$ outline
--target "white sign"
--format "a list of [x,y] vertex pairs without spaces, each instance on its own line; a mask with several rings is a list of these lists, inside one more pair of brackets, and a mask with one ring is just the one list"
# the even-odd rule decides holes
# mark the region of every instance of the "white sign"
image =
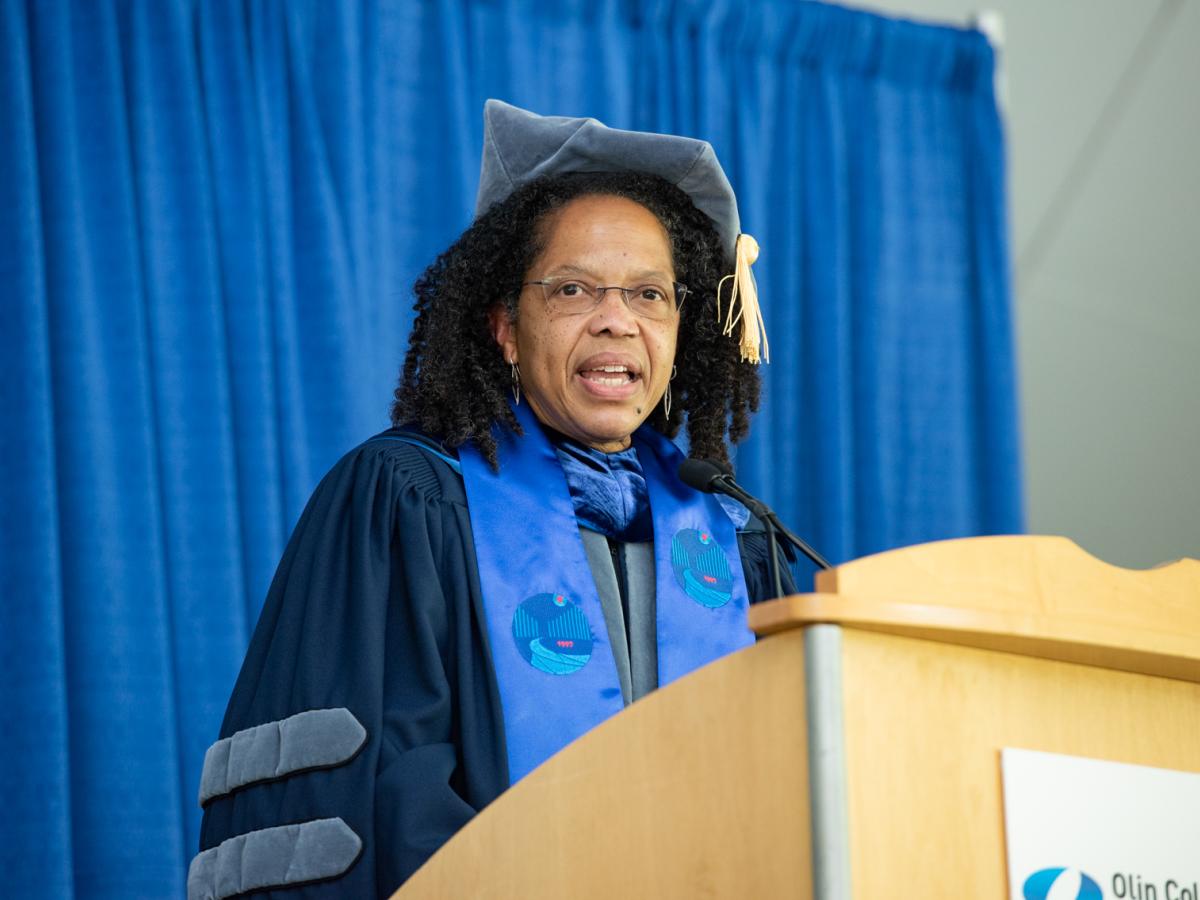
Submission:
[[1200,900],[1200,774],[1182,772],[1025,750],[1003,749],[1002,762],[1010,900]]

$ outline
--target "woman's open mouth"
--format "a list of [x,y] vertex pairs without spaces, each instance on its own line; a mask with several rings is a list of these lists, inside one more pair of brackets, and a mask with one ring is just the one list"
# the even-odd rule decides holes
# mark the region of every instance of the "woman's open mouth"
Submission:
[[640,367],[636,361],[622,354],[610,353],[602,353],[591,356],[583,361],[576,373],[584,389],[594,397],[611,400],[624,400],[634,395],[641,389],[642,373]]
[[617,387],[631,383],[640,378],[623,365],[607,365],[581,370],[579,374],[586,380],[598,385]]

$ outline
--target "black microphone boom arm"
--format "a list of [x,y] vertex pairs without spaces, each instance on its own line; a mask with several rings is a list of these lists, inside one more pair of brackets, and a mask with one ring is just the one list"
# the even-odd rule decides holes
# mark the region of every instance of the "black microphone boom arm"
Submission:
[[735,481],[729,468],[721,463],[713,460],[688,458],[679,467],[678,473],[681,480],[692,488],[708,493],[722,493],[732,497],[740,502],[764,523],[767,537],[769,555],[768,562],[776,596],[783,595],[777,555],[776,533],[781,534],[789,543],[822,569],[832,568],[831,564],[813,548],[787,528],[767,505],[749,493]]

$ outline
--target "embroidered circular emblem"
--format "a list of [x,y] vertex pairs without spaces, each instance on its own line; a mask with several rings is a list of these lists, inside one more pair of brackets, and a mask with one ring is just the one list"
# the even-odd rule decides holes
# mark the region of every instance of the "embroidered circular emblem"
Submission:
[[566,675],[580,670],[591,658],[594,638],[584,613],[574,600],[560,593],[543,593],[529,597],[519,605],[513,616],[512,629],[514,640],[521,656],[535,668],[554,675]]
[[732,573],[725,553],[708,532],[694,529],[683,529],[676,533],[672,541],[671,556],[673,570],[677,581],[687,595],[706,608],[718,608],[728,603],[732,596]]

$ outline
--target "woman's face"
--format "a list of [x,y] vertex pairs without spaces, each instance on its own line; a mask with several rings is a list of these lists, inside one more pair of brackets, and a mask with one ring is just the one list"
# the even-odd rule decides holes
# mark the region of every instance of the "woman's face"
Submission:
[[[590,313],[560,314],[549,309],[541,285],[529,285],[522,289],[516,323],[498,306],[491,318],[494,333],[507,361],[519,364],[522,394],[541,422],[586,445],[609,452],[629,447],[631,433],[646,419],[661,399],[669,381],[675,354],[679,317],[677,312],[662,321],[635,316],[618,291],[608,291]],[[676,281],[668,235],[654,214],[632,200],[608,195],[587,195],[574,200],[550,216],[546,246],[525,275],[526,282],[570,275],[593,285],[632,287],[650,282],[670,285]]]

